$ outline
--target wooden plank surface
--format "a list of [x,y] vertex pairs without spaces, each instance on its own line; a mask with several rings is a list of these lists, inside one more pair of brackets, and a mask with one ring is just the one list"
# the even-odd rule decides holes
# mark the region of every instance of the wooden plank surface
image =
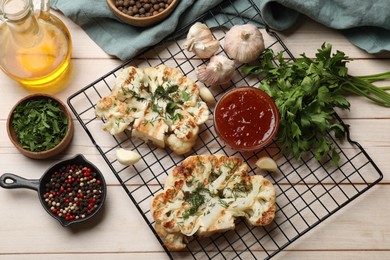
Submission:
[[[1,73],[0,78],[0,92],[5,93],[0,114],[0,162],[1,173],[9,172],[33,179],[39,178],[47,168],[58,160],[82,153],[102,170],[108,184],[108,196],[103,211],[92,221],[85,225],[63,228],[47,214],[41,206],[36,192],[28,190],[8,190],[0,189],[0,259],[167,259],[166,254],[135,207],[81,127],[75,119],[75,135],[71,147],[63,154],[53,159],[41,161],[32,160],[23,156],[13,147],[6,134],[5,127],[8,113],[17,100],[34,91],[23,88]],[[360,142],[384,174],[383,181],[302,237],[277,256],[276,259],[390,259],[390,226],[388,222],[390,215],[389,207],[390,187],[390,162],[388,158],[390,153],[390,109],[374,105],[364,99],[351,96],[349,99],[352,105],[350,111],[340,111],[340,115],[351,127],[351,137]],[[294,28],[280,34],[291,51],[296,55],[305,52],[311,57],[324,41],[332,43],[335,49],[342,50],[355,60],[348,65],[351,74],[358,75],[390,71],[389,54],[370,55],[350,44],[341,33],[324,27],[304,17]],[[120,61],[104,53],[79,27],[63,16],[59,15],[64,20],[71,32],[74,44],[71,69],[62,86],[55,94],[64,101],[75,92],[122,63]]]

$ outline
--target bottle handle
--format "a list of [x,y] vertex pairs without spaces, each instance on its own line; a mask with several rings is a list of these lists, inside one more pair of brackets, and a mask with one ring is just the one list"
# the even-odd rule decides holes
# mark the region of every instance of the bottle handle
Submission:
[[43,19],[48,20],[50,16],[50,0],[41,0],[41,6],[40,13],[39,17]]

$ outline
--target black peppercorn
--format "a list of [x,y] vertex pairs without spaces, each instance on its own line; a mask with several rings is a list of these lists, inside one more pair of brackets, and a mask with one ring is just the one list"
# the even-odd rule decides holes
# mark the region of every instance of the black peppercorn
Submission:
[[67,165],[66,167],[62,167],[58,172],[54,172],[49,181],[49,182],[44,185],[45,191],[43,196],[45,202],[54,214],[66,220],[72,220],[86,217],[94,212],[102,201],[103,193],[103,189],[102,182],[96,178],[96,173],[92,172],[90,168],[79,165]]
[[136,17],[147,17],[155,15],[164,11],[173,1],[174,0],[136,0],[138,1],[130,0],[116,0],[115,3],[116,8],[125,14]]

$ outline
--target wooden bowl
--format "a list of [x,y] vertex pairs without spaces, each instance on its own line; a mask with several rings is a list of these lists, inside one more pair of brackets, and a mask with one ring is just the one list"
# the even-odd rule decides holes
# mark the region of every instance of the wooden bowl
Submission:
[[117,18],[118,17],[121,21],[134,26],[141,27],[147,27],[156,24],[160,22],[170,15],[176,7],[179,2],[179,0],[173,0],[172,2],[165,10],[158,14],[147,17],[137,17],[126,14],[119,10],[115,5],[115,0],[106,0],[107,3],[110,9],[114,14]]
[[[71,115],[65,104],[60,100],[52,95],[46,94],[32,94],[23,98],[17,102],[10,112],[7,121],[7,132],[9,137],[11,141],[18,150],[24,155],[31,158],[36,159],[44,159],[52,157],[59,154],[67,148],[72,140],[74,131],[74,127]],[[51,99],[55,101],[59,104],[59,108],[63,111],[68,121],[67,130],[64,137],[62,139],[57,145],[47,150],[34,152],[24,148],[23,147],[18,139],[12,124],[14,117],[14,112],[17,106],[29,100],[38,100],[40,99]]]

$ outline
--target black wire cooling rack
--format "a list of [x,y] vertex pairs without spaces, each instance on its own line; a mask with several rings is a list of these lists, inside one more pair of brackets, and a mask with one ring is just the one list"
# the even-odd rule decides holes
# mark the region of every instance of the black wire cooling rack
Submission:
[[[137,139],[131,139],[127,133],[112,136],[102,131],[102,121],[95,118],[94,109],[98,100],[111,92],[117,73],[124,67],[129,65],[144,67],[162,64],[178,68],[191,79],[196,79],[195,69],[208,61],[199,59],[182,49],[183,37],[193,22],[178,32],[175,37],[144,52],[134,59],[130,60],[69,97],[68,104],[78,120],[100,153],[167,253],[170,258],[187,258],[202,259],[206,258],[229,259],[269,259],[379,182],[384,176],[362,147],[347,135],[348,142],[339,143],[334,140],[341,158],[339,167],[334,167],[330,159],[318,163],[313,154],[308,154],[301,162],[284,156],[275,142],[258,153],[241,153],[230,150],[216,136],[211,118],[201,129],[197,143],[190,154],[224,154],[243,158],[249,165],[251,174],[263,174],[273,183],[277,193],[277,210],[275,219],[270,225],[263,227],[253,227],[239,219],[235,230],[205,238],[196,238],[189,244],[186,252],[176,253],[167,250],[153,228],[154,221],[150,211],[150,202],[154,195],[163,188],[166,175],[186,157],[172,154],[170,150],[161,149]],[[259,20],[261,14],[251,0],[229,0],[201,16],[197,21],[205,22],[214,27],[213,33],[216,39],[223,41],[226,30],[234,24]],[[261,79],[253,77],[244,77],[239,68],[228,86],[209,87],[217,100],[228,89],[237,86],[248,85],[257,86]],[[142,156],[142,160],[131,167],[125,167],[117,162],[114,151],[120,147],[134,150]],[[265,33],[267,46],[275,51],[283,51],[287,59],[295,59],[276,33],[268,30]],[[266,174],[255,168],[255,161],[262,156],[270,156],[277,162],[278,172],[273,174]],[[235,2],[247,2],[247,8],[242,9],[235,8]],[[225,16],[220,16],[220,12],[225,12]]]

